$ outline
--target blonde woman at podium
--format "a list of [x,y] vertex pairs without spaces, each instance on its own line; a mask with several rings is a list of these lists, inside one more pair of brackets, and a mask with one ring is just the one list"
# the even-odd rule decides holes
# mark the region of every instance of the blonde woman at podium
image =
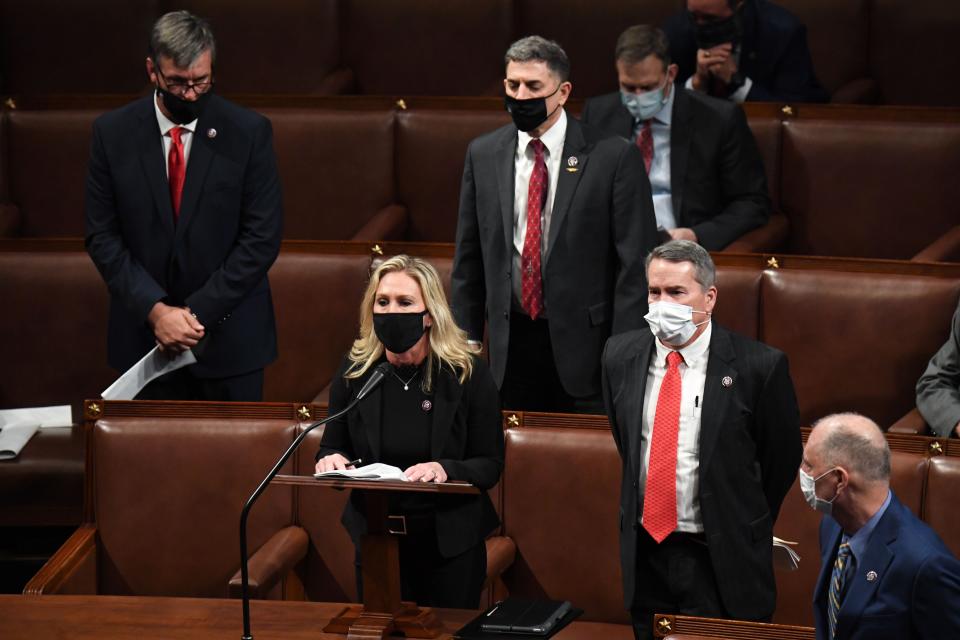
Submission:
[[[427,261],[403,255],[387,259],[373,272],[360,308],[360,332],[331,385],[329,409],[331,414],[345,407],[357,394],[376,367],[386,360],[393,367],[382,383],[348,415],[326,425],[317,457],[316,472],[347,469],[359,458],[364,465],[379,462],[399,467],[411,482],[467,481],[483,490],[477,495],[438,495],[400,492],[391,497],[390,520],[393,531],[405,531],[399,538],[402,599],[426,606],[453,608],[477,608],[486,572],[485,538],[500,522],[486,491],[496,484],[503,468],[504,445],[498,392],[487,366],[454,321],[437,272]],[[366,530],[362,492],[353,492],[341,520],[357,547],[358,589],[361,593],[359,540]]]

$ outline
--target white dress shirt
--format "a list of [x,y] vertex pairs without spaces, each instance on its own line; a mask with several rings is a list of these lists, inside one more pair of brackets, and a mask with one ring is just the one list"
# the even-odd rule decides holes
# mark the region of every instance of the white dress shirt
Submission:
[[[675,93],[679,88],[672,84],[667,100],[660,110],[651,120],[651,130],[654,147],[654,152],[648,176],[651,187],[654,208],[658,229],[673,229],[678,227],[673,209],[671,182],[671,124]],[[645,121],[634,122],[634,141],[638,137]]]
[[[701,418],[712,324],[708,323],[705,330],[694,342],[679,350],[684,360],[679,366],[681,381],[681,400],[678,439],[676,488],[677,500],[678,531],[700,533],[704,532],[698,496],[699,488],[699,454]],[[671,350],[654,337],[656,352],[650,364],[644,394],[640,454],[642,461],[639,478],[639,496],[644,494],[650,451],[650,445],[660,389],[667,370],[667,356]]]
[[[534,139],[526,132],[518,131],[518,138],[515,156],[515,182],[513,242],[514,246],[513,259],[512,281],[514,296],[514,310],[520,309],[522,284],[521,257],[526,234],[528,189],[530,178],[534,167],[535,153],[529,143]],[[544,145],[544,159],[548,174],[548,190],[541,214],[541,258],[545,255],[548,244],[550,225],[567,126],[567,116],[561,106],[560,118],[539,138]],[[546,299],[541,317],[546,317]],[[541,270],[544,265],[541,259]]]
[[198,120],[196,119],[189,123],[181,125],[176,124],[166,117],[160,109],[156,98],[154,98],[154,107],[161,135],[163,154],[163,159],[165,170],[169,173],[169,166],[168,162],[169,152],[172,142],[170,130],[178,126],[185,130],[181,132],[181,140],[184,150],[184,166],[186,168],[192,143],[193,134],[196,128]]

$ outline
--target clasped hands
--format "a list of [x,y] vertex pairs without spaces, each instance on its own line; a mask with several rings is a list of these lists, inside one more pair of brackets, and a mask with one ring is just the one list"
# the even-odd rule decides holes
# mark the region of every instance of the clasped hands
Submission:
[[[447,481],[447,474],[441,465],[436,462],[426,462],[411,466],[404,471],[407,480],[414,482],[428,482],[443,483]],[[350,460],[339,454],[330,454],[317,461],[315,468],[315,473],[348,470]]]
[[724,43],[708,49],[698,49],[696,71],[692,80],[693,88],[699,91],[704,91],[708,89],[707,84],[711,77],[715,77],[727,84],[729,84],[738,69],[736,60],[733,54],[733,43]]
[[170,306],[158,301],[151,310],[148,316],[148,321],[153,330],[160,351],[181,352],[196,346],[204,336],[205,328],[191,313],[189,308],[185,308]]

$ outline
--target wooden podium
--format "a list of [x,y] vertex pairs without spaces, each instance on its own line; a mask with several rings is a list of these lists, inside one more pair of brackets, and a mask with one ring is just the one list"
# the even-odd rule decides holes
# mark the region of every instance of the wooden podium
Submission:
[[392,481],[372,481],[341,479],[321,479],[305,476],[277,475],[273,484],[291,484],[304,487],[321,487],[329,489],[356,489],[365,491],[365,507],[368,532],[361,540],[363,604],[346,606],[323,628],[324,632],[346,634],[348,639],[381,639],[395,631],[409,638],[437,638],[442,632],[442,626],[430,608],[421,608],[415,603],[401,601],[398,540],[389,520],[388,502],[391,493],[405,492],[441,494],[479,494],[479,488],[466,483],[435,483]]

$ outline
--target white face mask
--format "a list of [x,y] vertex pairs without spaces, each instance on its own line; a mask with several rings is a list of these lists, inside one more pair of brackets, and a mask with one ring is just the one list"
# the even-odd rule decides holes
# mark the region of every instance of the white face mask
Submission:
[[669,75],[663,85],[653,90],[636,94],[638,93],[626,92],[621,90],[621,98],[622,102],[628,111],[636,120],[643,121],[648,120],[656,116],[667,102],[668,96],[665,96],[665,89],[669,80]]
[[800,487],[806,501],[811,508],[827,515],[831,515],[833,502],[836,498],[836,495],[829,500],[822,499],[817,496],[815,486],[817,481],[838,469],[835,467],[814,478],[801,469],[799,471],[799,477]]
[[[665,343],[675,346],[683,345],[691,339],[699,326],[708,322],[709,318],[700,323],[694,323],[692,319],[694,311],[691,306],[667,301],[658,301],[650,304],[648,313],[644,317],[654,335]],[[697,312],[710,316],[710,312]]]

